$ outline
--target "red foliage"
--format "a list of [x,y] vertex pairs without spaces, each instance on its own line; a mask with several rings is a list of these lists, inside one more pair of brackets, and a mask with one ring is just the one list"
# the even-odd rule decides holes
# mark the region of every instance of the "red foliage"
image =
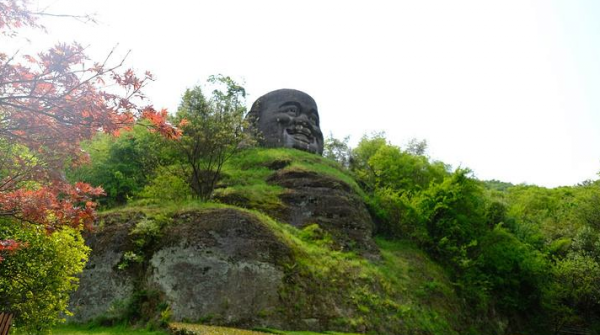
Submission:
[[54,184],[31,190],[20,188],[10,192],[4,192],[0,193],[0,207],[5,214],[10,214],[19,219],[38,224],[43,224],[49,233],[59,226],[67,224],[74,227],[78,227],[82,225],[89,228],[93,222],[94,216],[95,203],[91,201],[92,197],[103,194],[102,188],[94,188],[87,184],[83,183],[76,183],[74,186],[66,183],[55,182]]
[[14,252],[20,245],[19,243],[14,240],[10,239],[9,239],[7,240],[0,241],[0,261],[1,263],[4,258],[2,256],[3,253],[10,252]]
[[[65,182],[62,172],[66,164],[77,164],[87,159],[80,149],[80,141],[91,138],[99,130],[116,134],[121,129],[130,127],[137,118],[146,118],[152,123],[153,129],[170,138],[180,137],[179,130],[168,124],[166,110],[157,111],[151,106],[139,106],[145,98],[141,91],[145,84],[153,78],[148,71],[140,78],[131,70],[120,71],[123,61],[110,65],[112,51],[104,62],[91,64],[79,44],[59,44],[49,50],[36,55],[10,56],[0,50],[0,216],[8,216],[43,225],[50,231],[61,225],[89,226],[93,220],[95,204],[91,201],[92,197],[101,194],[103,190],[81,183],[70,185]],[[40,27],[36,21],[36,16],[27,10],[28,0],[0,0],[0,37],[7,38],[16,34],[15,30],[23,26]],[[0,242],[0,250],[9,250],[13,244],[6,240]],[[18,148],[26,148],[26,153],[18,152]]]
[[0,32],[5,35],[14,35],[14,30],[23,27],[23,26],[40,27],[37,23],[34,17],[30,12],[26,10],[26,1],[11,0],[7,1],[4,0],[0,2]]

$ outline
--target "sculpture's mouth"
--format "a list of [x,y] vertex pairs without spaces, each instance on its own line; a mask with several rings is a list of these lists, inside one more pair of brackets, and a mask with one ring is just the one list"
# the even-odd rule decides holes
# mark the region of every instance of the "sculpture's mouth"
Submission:
[[301,125],[295,125],[286,129],[287,134],[294,138],[296,140],[300,142],[302,142],[306,144],[312,144],[314,141],[314,137],[311,130]]

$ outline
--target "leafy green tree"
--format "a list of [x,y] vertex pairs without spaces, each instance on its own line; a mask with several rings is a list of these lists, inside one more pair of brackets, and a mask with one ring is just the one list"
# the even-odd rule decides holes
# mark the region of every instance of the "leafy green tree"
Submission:
[[156,201],[179,201],[184,200],[192,196],[190,188],[179,166],[175,165],[171,165],[169,166],[161,167],[157,170],[156,177],[150,180],[139,195],[144,198]]
[[[388,187],[400,192],[417,192],[428,188],[432,182],[440,183],[448,173],[448,166],[440,162],[432,161],[427,157],[408,150],[403,151],[398,147],[388,143],[383,133],[375,133],[370,136],[363,136],[358,145],[352,152],[351,169],[369,190]],[[425,151],[426,142],[414,143],[417,148],[409,149],[418,152]]]
[[468,176],[470,170],[458,170],[444,179],[442,183],[436,184],[424,191],[414,200],[416,208],[422,221],[421,223],[427,233],[420,242],[434,257],[444,262],[453,270],[457,272],[470,261],[468,254],[469,250],[477,246],[480,239],[487,231],[485,216],[485,201],[481,185],[475,180]]
[[423,240],[422,236],[427,234],[420,223],[420,218],[415,208],[411,198],[406,192],[400,192],[388,187],[376,188],[367,200],[372,215],[377,222],[376,229],[377,234],[392,238],[408,239]]
[[423,156],[414,155],[401,151],[399,147],[388,145],[382,145],[369,159],[368,164],[373,174],[377,187],[390,187],[398,191],[413,192],[423,190],[428,188],[432,182],[438,183],[442,181],[445,175],[447,175],[446,166],[440,163],[430,163],[427,157]]
[[350,138],[351,137],[347,136],[342,140],[336,138],[335,139],[331,133],[324,141],[324,146],[323,157],[336,161],[346,168],[350,168],[350,161],[352,158],[352,150],[348,144]]
[[476,271],[478,277],[476,281],[469,276],[476,273],[468,270],[462,281],[472,286],[477,286],[488,294],[495,308],[502,311],[506,315],[515,316],[529,310],[539,310],[546,279],[550,274],[549,265],[543,254],[530,246],[520,241],[506,229],[501,226],[498,226],[481,238],[480,245],[474,257],[474,265],[471,269]]
[[203,93],[201,87],[186,90],[174,120],[183,132],[181,139],[175,142],[175,146],[182,159],[182,170],[192,190],[195,197],[205,200],[209,199],[221,175],[221,171],[225,162],[240,149],[242,143],[247,144],[251,141],[249,134],[243,130],[246,125],[244,118],[245,110],[245,89],[229,77],[219,76],[210,76],[208,83],[216,86],[208,99]]
[[547,291],[546,298],[546,308],[551,318],[552,326],[556,334],[560,333],[565,326],[571,326],[588,327],[593,323],[598,321],[598,313],[600,310],[600,265],[596,259],[590,256],[576,252],[571,252],[567,257],[557,260],[552,267],[552,280]]
[[578,214],[581,220],[586,224],[600,230],[600,181],[596,181],[578,187],[578,189],[581,193],[578,199]]
[[423,156],[426,154],[427,149],[428,145],[426,140],[419,140],[415,138],[414,138],[410,140],[409,141],[406,146],[406,152],[414,155]]
[[140,193],[144,187],[154,178],[158,167],[173,164],[176,160],[175,154],[168,144],[166,139],[157,133],[149,131],[148,125],[144,122],[136,124],[131,130],[121,132],[118,137],[100,133],[95,136],[93,140],[84,143],[83,148],[90,158],[90,164],[82,165],[67,172],[70,180],[82,180],[95,186],[101,186],[107,194],[99,199],[101,204],[106,206],[123,205],[129,199]]
[[0,239],[13,239],[24,245],[0,263],[0,310],[13,312],[16,316],[16,326],[28,333],[40,333],[48,331],[51,327],[64,320],[63,314],[67,309],[70,293],[77,288],[78,280],[77,276],[83,269],[87,260],[89,249],[85,246],[79,231],[68,227],[63,227],[49,235],[42,227],[26,223],[20,223],[10,220],[0,218]]
[[375,186],[375,172],[369,162],[372,156],[376,153],[379,148],[388,144],[387,140],[384,133],[380,132],[381,133],[374,133],[370,136],[364,135],[358,143],[357,147],[352,150],[352,156],[350,162],[350,167],[366,190],[372,190]]

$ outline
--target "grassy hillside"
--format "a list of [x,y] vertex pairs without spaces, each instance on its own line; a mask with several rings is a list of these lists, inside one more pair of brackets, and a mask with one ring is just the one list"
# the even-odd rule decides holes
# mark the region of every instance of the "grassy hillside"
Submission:
[[[278,293],[286,304],[285,313],[292,318],[298,315],[321,314],[328,318],[332,318],[331,329],[350,329],[383,333],[456,334],[461,327],[460,312],[462,307],[444,270],[413,244],[405,241],[375,240],[382,256],[378,259],[368,260],[350,251],[333,248],[331,237],[317,225],[310,225],[301,230],[265,215],[263,209],[280,205],[278,196],[284,189],[271,185],[267,181],[272,174],[281,169],[313,171],[342,181],[362,195],[359,187],[352,177],[335,163],[321,157],[295,150],[281,149],[256,149],[245,151],[231,160],[226,167],[216,197],[234,197],[245,208],[219,203],[191,201],[171,202],[137,201],[125,207],[104,212],[113,218],[119,215],[126,217],[132,213],[142,213],[146,218],[139,223],[138,232],[157,222],[158,230],[178,222],[166,219],[186,211],[207,211],[220,208],[231,208],[254,215],[293,251],[293,261],[285,266],[285,284]],[[161,235],[153,231],[153,236]]]
[[277,170],[300,171],[309,171],[314,172],[337,179],[347,184],[360,195],[364,196],[363,192],[349,173],[341,169],[339,165],[335,162],[316,155],[301,151],[283,148],[269,149],[260,149],[256,148],[242,151],[226,163],[223,172],[223,177],[215,193],[215,198],[225,200],[229,203],[233,203],[248,208],[269,210],[282,206],[279,197],[283,191],[282,187],[267,183],[268,179],[275,174]]

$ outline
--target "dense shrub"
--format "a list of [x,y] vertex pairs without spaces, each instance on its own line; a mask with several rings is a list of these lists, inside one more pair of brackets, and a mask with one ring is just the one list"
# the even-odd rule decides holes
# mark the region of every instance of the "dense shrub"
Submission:
[[42,227],[0,219],[0,239],[13,239],[19,241],[22,245],[19,249],[0,263],[0,310],[13,312],[16,316],[16,326],[28,333],[43,333],[63,319],[68,303],[70,293],[77,289],[78,279],[76,275],[82,271],[87,259],[89,250],[85,245],[79,232],[71,228],[65,227],[48,235]]

